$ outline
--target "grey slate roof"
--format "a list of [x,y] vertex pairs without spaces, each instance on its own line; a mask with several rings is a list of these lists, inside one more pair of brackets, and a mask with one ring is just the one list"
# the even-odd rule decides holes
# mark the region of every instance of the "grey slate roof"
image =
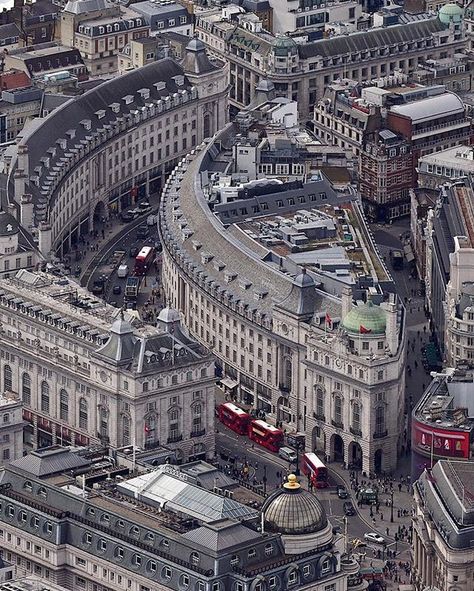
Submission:
[[[119,118],[157,99],[174,94],[179,90],[190,89],[191,85],[185,76],[183,86],[178,87],[174,76],[183,76],[183,68],[171,59],[167,58],[152,63],[105,82],[68,102],[55,110],[41,124],[26,130],[21,143],[29,145],[30,172],[40,165],[41,170],[38,188],[30,182],[30,192],[34,197],[36,222],[47,218],[47,211],[38,211],[37,206],[46,201],[41,194],[41,184],[59,160],[72,149],[94,133],[96,129],[115,122]],[[49,169],[42,165],[41,159],[46,155],[49,148],[55,148],[55,155],[51,156]],[[145,99],[138,93],[142,89],[150,89],[150,97]],[[115,114],[109,106],[115,103],[120,103],[120,110]],[[67,141],[64,151],[55,141],[60,138]],[[156,83],[163,81],[166,85],[163,90],[157,90]],[[129,94],[134,99],[128,104],[122,99]],[[91,129],[87,130],[81,122],[90,121]],[[75,130],[74,138],[67,136],[69,130]],[[104,116],[99,120],[97,113],[103,110]]]
[[299,45],[299,55],[303,58],[308,58],[316,56],[329,57],[353,53],[366,50],[377,49],[383,47],[401,43],[409,43],[416,39],[420,39],[426,37],[430,37],[433,33],[444,30],[447,27],[441,23],[437,17],[432,19],[360,32],[317,41],[316,42]]
[[52,447],[36,450],[23,457],[11,462],[11,466],[38,477],[43,477],[90,465],[90,461],[85,459],[65,448],[53,446]]
[[64,8],[64,12],[69,12],[75,14],[79,14],[88,13],[100,10],[110,7],[106,0],[69,0],[66,4]]
[[9,23],[0,26],[0,40],[4,40],[16,38],[18,39],[21,33],[19,27],[14,23]]
[[232,548],[233,549],[239,546],[260,538],[258,533],[232,520],[225,519],[211,524],[207,524],[184,534],[183,537],[201,546],[211,550],[217,552]]
[[[170,196],[162,198],[161,233],[165,240],[172,239],[183,255],[186,262],[202,273],[201,277],[209,286],[209,291],[226,292],[230,295],[230,300],[250,311],[255,310],[270,319],[275,303],[287,299],[293,288],[293,277],[263,262],[262,257],[238,239],[235,234],[225,230],[221,223],[210,210],[200,185],[200,171],[209,170],[212,165],[211,153],[219,154],[216,145],[209,147],[205,154],[200,154],[189,163],[186,171],[180,180],[179,193],[179,206],[181,214],[178,218],[173,211],[174,201]],[[340,302],[318,291],[315,296],[317,306],[335,316],[340,316]],[[231,141],[236,131],[234,127],[228,127],[220,133],[217,139],[225,146]],[[193,235],[182,240],[183,231],[180,225],[185,221]],[[291,311],[298,313],[299,299],[293,295],[288,301],[297,307]],[[226,282],[225,273],[233,273],[237,276],[231,282]],[[213,257],[206,263],[202,261],[202,253],[210,253]],[[262,298],[256,299],[255,291],[265,290],[267,294]],[[248,289],[241,284],[244,279],[252,285]],[[201,248],[197,251],[192,244],[201,243]]]

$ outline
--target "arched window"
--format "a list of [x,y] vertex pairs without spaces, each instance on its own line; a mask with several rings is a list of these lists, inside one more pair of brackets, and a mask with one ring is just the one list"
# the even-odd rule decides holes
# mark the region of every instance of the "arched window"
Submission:
[[123,415],[122,418],[122,427],[123,441],[123,445],[129,445],[130,443],[130,419],[127,415]]
[[5,364],[4,369],[4,391],[12,391],[13,384],[12,383],[12,371],[10,366]]
[[360,403],[356,402],[354,402],[352,406],[352,427],[354,431],[360,432],[361,428],[361,408]]
[[82,429],[87,430],[88,428],[88,406],[87,402],[84,398],[80,398],[79,403],[79,427]]
[[386,429],[385,424],[385,406],[381,405],[376,407],[375,414],[375,432],[377,435],[381,435],[385,433]]
[[51,412],[50,411],[50,391],[49,386],[47,382],[43,381],[41,384],[41,411],[47,413]]
[[322,388],[317,387],[319,388],[316,388],[316,415],[319,417],[324,417],[324,393],[322,389]]
[[28,373],[23,373],[22,378],[22,400],[24,404],[25,405],[30,406],[31,404],[31,379]]
[[68,420],[68,411],[69,407],[68,402],[69,399],[67,391],[66,392],[63,388],[61,391],[60,389],[60,419],[67,422]]
[[339,425],[342,424],[342,400],[340,396],[336,395],[334,399],[334,419],[335,423]]

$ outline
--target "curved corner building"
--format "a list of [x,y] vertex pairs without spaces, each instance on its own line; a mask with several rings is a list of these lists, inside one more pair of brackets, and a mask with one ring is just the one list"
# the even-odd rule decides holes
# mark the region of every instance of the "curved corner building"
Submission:
[[[179,309],[188,328],[195,337],[212,349],[220,361],[223,372],[222,384],[234,399],[264,412],[270,421],[281,423],[288,432],[305,432],[306,450],[316,450],[323,458],[358,465],[367,471],[390,471],[396,466],[397,454],[404,444],[401,434],[403,430],[405,341],[404,310],[395,296],[393,283],[377,251],[355,197],[338,195],[323,176],[289,191],[232,201],[211,206],[212,177],[233,173],[233,151],[240,140],[236,130],[231,124],[183,160],[166,183],[161,202],[160,228],[163,244],[163,283],[169,305]],[[277,239],[277,247],[257,234],[265,224],[293,224],[290,218],[301,219],[306,214],[320,217],[312,228],[326,227],[334,234],[325,250],[284,252],[284,241]],[[338,256],[348,273],[324,272]],[[327,257],[314,264],[313,256]]]
[[47,258],[67,252],[80,236],[93,230],[95,219],[108,218],[110,212],[119,212],[160,189],[163,178],[183,155],[226,124],[227,116],[227,65],[209,62],[202,42],[194,39],[187,46],[182,67],[171,59],[163,59],[105,82],[59,107],[44,119],[33,120],[19,136],[17,144],[7,151],[5,162],[8,173],[7,190],[9,203],[17,205],[20,224],[36,238],[41,253]]

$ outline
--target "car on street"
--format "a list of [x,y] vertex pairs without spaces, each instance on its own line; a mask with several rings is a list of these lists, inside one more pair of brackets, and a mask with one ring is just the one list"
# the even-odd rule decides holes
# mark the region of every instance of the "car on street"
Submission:
[[147,213],[148,213],[151,211],[151,207],[149,202],[143,202],[139,204],[138,205],[136,209],[137,209],[140,215]]
[[95,295],[102,295],[104,291],[104,281],[101,279],[94,281],[91,292]]
[[122,290],[122,289],[121,285],[114,285],[113,288],[112,293],[115,295],[117,295],[121,294]]
[[149,229],[147,225],[140,225],[137,229],[136,237],[139,239],[144,239],[148,237],[149,235]]
[[364,534],[364,541],[379,544],[383,544],[385,543],[385,539],[379,534],[375,532],[369,532]]
[[352,516],[356,514],[355,509],[352,503],[353,502],[348,501],[343,504],[344,515],[348,516]]
[[138,254],[140,251],[140,247],[136,246],[132,246],[129,251],[129,255],[130,257],[135,258]]
[[125,222],[129,222],[133,221],[136,217],[136,215],[133,210],[126,210],[128,211],[123,211],[120,215],[122,221]]
[[348,498],[348,493],[345,487],[340,485],[338,485],[336,491],[337,489],[337,494],[340,499],[344,499]]

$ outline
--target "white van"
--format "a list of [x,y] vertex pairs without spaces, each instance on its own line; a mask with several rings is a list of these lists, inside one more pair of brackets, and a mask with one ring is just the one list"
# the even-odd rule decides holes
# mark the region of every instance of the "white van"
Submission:
[[287,447],[281,447],[279,450],[278,455],[283,459],[291,463],[292,463],[296,462],[297,458],[297,454],[295,450],[291,448]]
[[117,276],[120,278],[125,278],[127,277],[129,272],[128,265],[124,264],[121,264],[118,268],[117,272]]

